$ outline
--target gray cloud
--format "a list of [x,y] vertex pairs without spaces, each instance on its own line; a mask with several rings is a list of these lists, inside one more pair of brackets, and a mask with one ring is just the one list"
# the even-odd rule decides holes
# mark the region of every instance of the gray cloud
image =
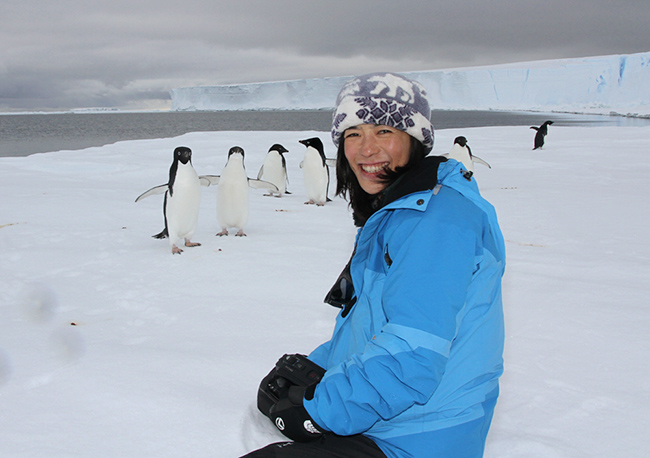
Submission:
[[650,5],[647,0],[622,0],[614,4],[600,0],[545,1],[507,0],[496,2],[457,0],[453,2],[366,0],[355,1],[277,0],[243,0],[239,2],[222,2],[211,0],[163,1],[138,1],[26,0],[1,3],[0,12],[0,111],[35,110],[58,110],[87,107],[115,107],[129,109],[169,107],[169,90],[175,87],[348,75],[381,70],[410,71],[527,61],[650,51],[650,34],[646,33],[650,18]]

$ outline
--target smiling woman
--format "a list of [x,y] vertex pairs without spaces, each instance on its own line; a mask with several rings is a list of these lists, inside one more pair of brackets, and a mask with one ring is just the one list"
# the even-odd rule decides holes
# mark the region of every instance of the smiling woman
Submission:
[[356,226],[360,227],[352,257],[328,294],[325,302],[342,309],[336,320],[332,338],[315,349],[306,362],[301,354],[287,359],[301,362],[291,370],[292,375],[308,366],[317,375],[303,383],[280,375],[281,363],[261,382],[260,393],[274,392],[273,402],[258,406],[292,442],[272,444],[246,456],[250,458],[332,457],[399,458],[404,457],[481,458],[499,391],[504,339],[501,284],[505,263],[504,243],[493,207],[481,197],[476,182],[462,174],[462,164],[436,156],[426,157],[433,145],[433,127],[429,120],[429,104],[421,84],[390,73],[365,75],[347,82],[339,95],[333,119],[332,139],[337,148],[337,194],[349,197]]

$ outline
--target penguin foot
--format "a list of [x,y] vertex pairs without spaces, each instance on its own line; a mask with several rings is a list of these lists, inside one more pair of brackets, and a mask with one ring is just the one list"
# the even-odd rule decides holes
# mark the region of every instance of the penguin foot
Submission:
[[192,247],[201,246],[201,243],[191,242],[190,240],[186,239],[185,240],[185,246],[188,247]]
[[307,201],[303,204],[308,205],[315,204],[314,200],[310,200],[308,201]]
[[173,245],[172,248],[172,254],[180,254],[184,251],[183,250],[179,248],[175,245]]
[[228,231],[227,229],[223,229],[222,231],[216,234],[216,236],[220,236],[219,237],[223,236],[227,236],[228,235]]
[[241,229],[234,235],[239,237],[243,237],[247,236],[243,231],[243,229]]

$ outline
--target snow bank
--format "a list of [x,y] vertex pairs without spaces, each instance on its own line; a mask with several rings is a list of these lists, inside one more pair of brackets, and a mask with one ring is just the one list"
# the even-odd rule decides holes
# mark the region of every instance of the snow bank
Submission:
[[[650,52],[636,54],[528,62],[512,64],[403,73],[425,84],[434,109],[519,110],[613,113],[637,116],[650,116]],[[244,110],[267,109],[331,109],[340,88],[350,76],[339,77],[232,85],[177,88],[171,91],[172,110]]]

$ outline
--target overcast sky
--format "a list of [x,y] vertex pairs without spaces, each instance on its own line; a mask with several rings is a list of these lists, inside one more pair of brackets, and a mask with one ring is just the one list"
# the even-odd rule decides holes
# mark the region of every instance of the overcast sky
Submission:
[[171,107],[169,90],[180,87],[354,75],[374,71],[415,71],[527,61],[631,53],[650,51],[650,0],[493,0],[238,0],[227,2],[215,0],[13,0],[0,3],[0,112],[102,107],[129,109],[163,109]]

